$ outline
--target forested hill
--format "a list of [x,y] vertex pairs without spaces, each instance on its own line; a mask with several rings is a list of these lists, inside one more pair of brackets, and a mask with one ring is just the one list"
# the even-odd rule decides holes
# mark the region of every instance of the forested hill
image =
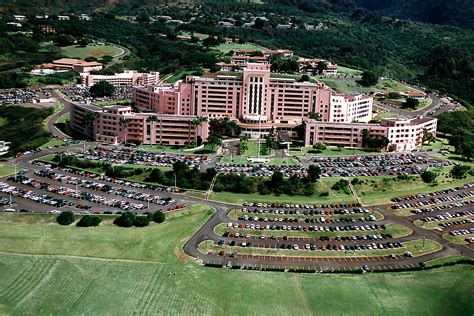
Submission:
[[474,0],[354,0],[357,4],[369,10],[378,12],[382,14],[407,19],[416,20],[429,23],[438,24],[443,24],[452,25],[460,27],[474,29]]

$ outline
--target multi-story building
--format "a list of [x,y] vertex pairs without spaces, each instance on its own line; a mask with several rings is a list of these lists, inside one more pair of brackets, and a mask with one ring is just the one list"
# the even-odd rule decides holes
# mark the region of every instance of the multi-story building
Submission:
[[[180,145],[208,139],[208,122],[196,125],[197,117],[218,118],[229,117],[241,127],[243,134],[253,138],[262,138],[271,131],[280,135],[292,137],[296,135],[295,127],[305,122],[305,144],[311,145],[321,141],[333,145],[361,147],[363,131],[367,130],[370,137],[380,138],[385,137],[389,138],[391,148],[395,150],[411,150],[420,144],[423,130],[436,133],[436,120],[420,118],[409,120],[384,119],[380,124],[369,123],[372,117],[372,98],[361,95],[346,95],[336,94],[328,87],[322,83],[301,82],[288,78],[276,78],[271,76],[269,64],[250,63],[240,74],[226,75],[213,74],[206,77],[189,76],[175,84],[164,84],[133,87],[132,100],[141,113],[134,113],[129,106],[98,107],[89,105],[75,105],[71,111],[71,125],[75,130],[83,132],[96,140],[113,143],[131,141],[147,144],[163,143]],[[84,116],[87,111],[98,112],[92,126],[84,124]],[[320,120],[308,119],[314,115],[319,114]],[[128,122],[126,129],[123,123],[125,118]]]
[[97,75],[86,73],[81,74],[81,78],[82,84],[87,86],[91,86],[100,81],[105,81],[115,86],[126,85],[155,85],[159,83],[159,72],[139,73],[134,70],[126,70],[121,73],[117,73],[113,75]]
[[104,67],[101,63],[95,62],[89,62],[83,61],[79,59],[65,58],[55,60],[51,63],[41,65],[41,68],[50,68],[56,70],[73,70],[82,73],[87,73],[93,71],[100,70]]
[[101,107],[88,104],[71,104],[70,114],[71,113],[70,125],[72,129],[87,136],[87,137],[96,141],[116,144],[120,143],[131,142],[146,144],[182,145],[201,142],[198,139],[205,141],[208,136],[208,122],[202,122],[196,124],[196,116],[190,116],[150,113],[134,113],[131,107],[118,105]]
[[409,151],[417,148],[423,141],[423,134],[425,131],[434,135],[436,134],[437,123],[437,119],[419,117],[413,119],[403,120],[391,118],[392,119],[382,119],[379,124],[371,123],[349,123],[323,122],[312,120],[306,121],[305,138],[305,143],[307,146],[322,142],[331,145],[341,145],[347,147],[361,147],[363,142],[363,131],[366,130],[369,137],[378,138],[386,137],[389,142],[388,149],[396,151]]

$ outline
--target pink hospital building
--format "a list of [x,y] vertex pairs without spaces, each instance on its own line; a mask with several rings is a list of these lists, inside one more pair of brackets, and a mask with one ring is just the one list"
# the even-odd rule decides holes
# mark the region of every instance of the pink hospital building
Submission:
[[[133,88],[132,100],[139,113],[133,112],[130,106],[99,107],[90,105],[74,105],[71,110],[71,127],[98,141],[117,143],[132,141],[147,144],[162,144],[181,145],[207,139],[209,132],[209,122],[196,124],[197,117],[217,118],[230,117],[241,127],[243,134],[253,138],[262,138],[272,130],[279,135],[296,136],[295,127],[306,121],[306,134],[305,141],[307,146],[323,140],[329,144],[341,144],[345,146],[360,146],[360,142],[352,141],[359,138],[362,129],[368,129],[373,137],[388,137],[398,150],[409,150],[417,146],[415,139],[425,125],[435,132],[436,128],[436,120],[423,120],[401,121],[384,120],[379,124],[368,123],[372,118],[372,110],[373,98],[362,95],[344,95],[336,94],[323,83],[301,82],[288,78],[279,78],[270,76],[270,65],[261,63],[249,63],[243,71],[234,75],[216,75],[205,77],[190,76],[174,84],[166,84],[139,86]],[[97,112],[90,128],[85,127],[84,116],[87,111]],[[343,137],[325,137],[324,134],[334,134],[334,129],[343,131]],[[307,119],[310,113],[319,113],[321,121]],[[409,135],[405,138],[397,138],[399,135]],[[123,119],[127,119],[128,124],[124,126]]]

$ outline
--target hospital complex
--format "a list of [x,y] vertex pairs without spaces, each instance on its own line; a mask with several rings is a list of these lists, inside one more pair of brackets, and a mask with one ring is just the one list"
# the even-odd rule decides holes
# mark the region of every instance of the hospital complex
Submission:
[[[242,134],[254,139],[263,138],[270,132],[274,132],[280,140],[287,142],[297,136],[295,129],[299,125],[304,124],[304,145],[312,145],[318,142],[349,147],[361,147],[363,131],[367,130],[369,136],[375,138],[387,137],[389,141],[388,149],[396,151],[412,150],[421,144],[424,130],[436,134],[437,120],[420,117],[412,119],[383,119],[378,123],[371,123],[373,98],[363,95],[346,95],[336,93],[323,83],[303,82],[288,78],[279,78],[271,76],[269,63],[248,63],[241,72],[229,74],[209,74],[205,76],[189,76],[173,84],[159,83],[157,72],[146,76],[134,73],[127,75],[135,78],[132,97],[133,107],[120,105],[108,106],[98,106],[91,104],[72,104],[71,109],[71,128],[99,142],[115,143],[134,142],[144,144],[157,144],[182,145],[206,141],[209,135],[209,119],[228,117],[236,122],[242,129]],[[311,119],[317,112],[319,120]],[[94,81],[94,77],[83,80]]]

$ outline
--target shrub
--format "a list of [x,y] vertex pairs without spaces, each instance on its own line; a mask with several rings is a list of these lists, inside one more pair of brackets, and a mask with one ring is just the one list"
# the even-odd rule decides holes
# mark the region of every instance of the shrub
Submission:
[[84,215],[79,221],[76,225],[79,227],[92,227],[97,226],[101,223],[101,219],[99,216],[91,215]]
[[69,225],[74,222],[74,216],[73,212],[69,211],[63,211],[56,219],[57,223],[61,225]]
[[120,227],[133,227],[136,219],[136,215],[134,213],[130,212],[124,212],[118,217],[114,220],[114,224]]
[[157,223],[161,223],[165,221],[165,214],[161,211],[156,211],[152,216],[152,220]]
[[426,183],[430,183],[434,182],[437,176],[437,174],[435,172],[426,170],[420,175],[422,180]]
[[353,184],[351,185],[356,185],[362,182],[357,178],[353,178],[355,179],[352,179],[351,183]]
[[135,227],[145,227],[149,225],[149,220],[147,216],[137,216],[135,219],[134,223]]

